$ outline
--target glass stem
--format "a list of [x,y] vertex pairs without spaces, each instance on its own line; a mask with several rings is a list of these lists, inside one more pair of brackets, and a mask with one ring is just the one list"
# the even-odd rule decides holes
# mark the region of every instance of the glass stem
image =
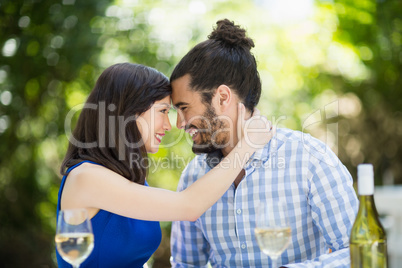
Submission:
[[278,268],[277,263],[277,259],[279,258],[275,257],[277,258],[272,258],[271,256],[272,264],[272,268]]

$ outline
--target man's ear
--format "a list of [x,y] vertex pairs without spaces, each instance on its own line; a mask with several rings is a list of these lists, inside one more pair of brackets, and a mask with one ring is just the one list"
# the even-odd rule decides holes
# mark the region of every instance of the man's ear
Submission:
[[231,89],[227,86],[222,84],[216,90],[216,92],[214,98],[215,98],[217,103],[216,103],[221,111],[222,112],[226,111],[229,107],[231,102],[232,102],[233,97]]

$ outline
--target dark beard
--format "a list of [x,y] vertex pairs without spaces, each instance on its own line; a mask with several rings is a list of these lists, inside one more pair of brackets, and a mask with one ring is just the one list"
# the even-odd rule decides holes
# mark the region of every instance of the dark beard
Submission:
[[207,105],[207,110],[203,115],[204,119],[200,122],[198,130],[200,131],[198,133],[200,141],[197,145],[194,141],[192,148],[192,151],[196,154],[210,153],[221,149],[225,147],[227,139],[227,135],[226,134],[218,131],[225,128],[225,123],[217,117],[215,111],[211,105]]

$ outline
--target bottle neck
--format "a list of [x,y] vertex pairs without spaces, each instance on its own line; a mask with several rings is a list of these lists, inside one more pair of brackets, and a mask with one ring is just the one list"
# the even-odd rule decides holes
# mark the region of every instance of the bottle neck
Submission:
[[[359,208],[358,212],[356,216],[355,225],[357,221],[358,230],[354,230],[360,234],[355,233],[354,238],[358,237],[368,239],[374,239],[373,237],[377,236],[383,238],[381,239],[386,239],[386,234],[384,229],[379,218],[374,201],[373,195],[359,195]],[[363,228],[366,231],[362,232]]]
[[359,211],[360,215],[362,212],[364,215],[377,217],[378,219],[378,214],[375,206],[374,197],[373,195],[359,195]]

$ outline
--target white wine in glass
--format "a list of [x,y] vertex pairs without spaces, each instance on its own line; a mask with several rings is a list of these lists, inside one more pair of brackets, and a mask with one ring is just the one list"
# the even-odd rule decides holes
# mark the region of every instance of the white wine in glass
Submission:
[[86,209],[73,209],[69,210],[61,210],[58,217],[55,241],[57,249],[61,257],[76,268],[90,255],[94,247],[94,237],[90,220]]
[[289,245],[291,236],[291,229],[289,223],[286,203],[279,201],[270,203],[264,202],[260,203],[257,212],[257,218],[255,231],[255,235],[259,246],[263,253],[270,257],[272,261],[272,267],[277,267],[277,259]]

